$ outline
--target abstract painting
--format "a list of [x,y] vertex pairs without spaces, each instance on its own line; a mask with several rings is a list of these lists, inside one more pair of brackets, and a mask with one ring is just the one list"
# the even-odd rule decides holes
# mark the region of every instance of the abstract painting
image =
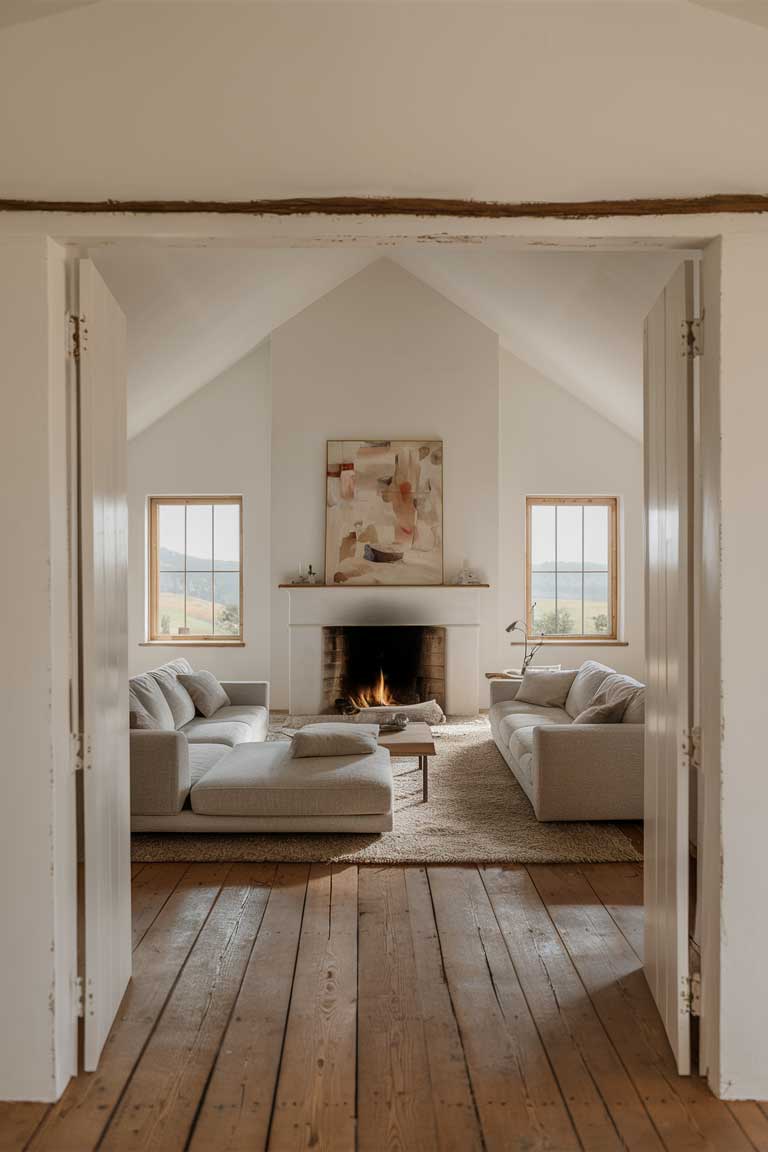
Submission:
[[392,585],[422,584],[434,585],[443,583],[443,525],[442,442],[431,440],[332,440],[327,444],[325,580],[327,584]]

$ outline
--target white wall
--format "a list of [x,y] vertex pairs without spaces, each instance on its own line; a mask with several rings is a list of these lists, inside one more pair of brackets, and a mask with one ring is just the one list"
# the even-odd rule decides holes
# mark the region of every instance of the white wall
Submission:
[[[531,495],[607,495],[620,497],[621,571],[620,575],[621,637],[629,646],[547,645],[536,658],[537,663],[551,662],[573,667],[591,658],[641,678],[644,673],[643,515],[643,458],[642,445],[511,353],[502,348],[500,366],[500,507],[499,662],[502,667],[519,666],[524,649],[509,646],[502,629],[514,619],[525,617],[525,497]],[[638,328],[638,343],[642,344],[642,332]]]
[[768,946],[768,920],[765,915],[766,865],[765,844],[768,821],[768,776],[766,772],[765,699],[766,687],[765,650],[768,643],[768,618],[765,613],[768,538],[766,531],[765,427],[768,421],[764,335],[768,301],[768,237],[723,237],[721,285],[711,276],[712,322],[720,305],[721,554],[721,800],[722,861],[720,946],[720,1057],[717,1087],[727,1098],[768,1098],[768,1003],[764,987],[765,957]]
[[[223,679],[261,679],[269,677],[270,593],[269,545],[270,535],[270,387],[269,344],[262,345],[128,443],[129,510],[129,672],[135,674],[186,653],[194,665],[207,668]],[[244,575],[244,648],[194,648],[142,646],[146,638],[147,498],[153,495],[198,495],[243,495]]]
[[76,1065],[76,1025],[72,998],[76,959],[76,865],[74,776],[70,759],[68,696],[70,669],[67,527],[67,387],[65,363],[65,259],[63,250],[41,237],[0,244],[0,342],[3,348],[1,384],[6,418],[0,422],[0,523],[5,561],[0,570],[1,626],[5,657],[0,667],[0,725],[4,734],[0,771],[4,801],[0,808],[0,1016],[5,1043],[0,1046],[0,1099],[53,1100],[65,1086]]
[[[47,20],[6,28],[0,34],[0,196],[237,198],[347,194],[457,196],[507,200],[551,200],[763,191],[768,187],[768,151],[759,147],[768,97],[768,39],[763,29],[684,3],[613,2],[443,3],[100,3]],[[82,131],[71,132],[72,114],[81,116]]]
[[324,567],[325,461],[326,439],[421,437],[444,440],[444,547],[446,583],[456,577],[465,556],[492,586],[483,599],[480,647],[481,671],[489,667],[496,657],[498,470],[498,336],[398,266],[383,259],[376,262],[275,331],[272,338],[272,532],[273,634],[271,672],[274,706],[287,706],[287,595],[275,586],[295,575],[300,561],[311,562],[322,575]]
[[[620,496],[622,519],[622,637],[629,647],[557,646],[538,657],[570,665],[592,657],[641,677],[643,672],[642,501],[642,450],[640,444],[508,351],[498,352],[496,335],[394,263],[381,259],[275,331],[270,350],[265,344],[129,443],[130,560],[130,667],[133,674],[184,652],[224,677],[269,677],[275,707],[288,707],[288,596],[276,586],[295,575],[299,561],[310,562],[322,574],[324,557],[324,472],[326,439],[344,436],[434,436],[445,441],[445,579],[452,580],[466,555],[493,587],[482,595],[481,672],[518,663],[522,649],[510,648],[503,627],[524,612],[525,495],[537,494],[607,494]],[[146,630],[146,504],[148,495],[241,492],[245,500],[245,649],[189,649],[141,646]],[[481,706],[487,706],[487,684],[481,679]],[[210,428],[226,430],[212,437]]]

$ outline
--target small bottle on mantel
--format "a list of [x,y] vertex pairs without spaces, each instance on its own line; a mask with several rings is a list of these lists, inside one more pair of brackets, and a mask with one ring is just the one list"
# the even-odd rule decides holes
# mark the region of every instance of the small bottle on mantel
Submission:
[[307,570],[307,583],[312,585],[316,585],[318,581],[317,573],[315,571],[312,565],[313,564],[309,564]]
[[478,582],[477,577],[470,568],[468,559],[464,558],[461,570],[459,573],[456,581],[457,585],[463,586],[476,584]]

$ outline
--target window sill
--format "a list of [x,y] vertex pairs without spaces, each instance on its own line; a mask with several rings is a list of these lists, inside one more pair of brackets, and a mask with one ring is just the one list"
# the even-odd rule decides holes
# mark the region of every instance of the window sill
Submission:
[[204,640],[194,639],[179,638],[168,640],[153,640],[140,642],[138,646],[155,647],[194,648],[207,648],[224,647],[229,648],[245,646],[245,642],[241,640]]
[[[616,639],[553,639],[536,640],[532,639],[529,643],[529,648],[540,644],[546,647],[552,646],[563,647],[629,647],[629,642]],[[525,641],[511,641],[509,646],[518,647],[525,647]]]

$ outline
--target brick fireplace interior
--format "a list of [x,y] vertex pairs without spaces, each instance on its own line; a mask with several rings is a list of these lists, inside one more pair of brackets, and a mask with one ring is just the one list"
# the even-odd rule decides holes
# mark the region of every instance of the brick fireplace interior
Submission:
[[445,711],[445,627],[413,626],[331,626],[323,628],[323,680],[324,712],[352,713],[361,707],[377,705],[405,705],[435,699]]

